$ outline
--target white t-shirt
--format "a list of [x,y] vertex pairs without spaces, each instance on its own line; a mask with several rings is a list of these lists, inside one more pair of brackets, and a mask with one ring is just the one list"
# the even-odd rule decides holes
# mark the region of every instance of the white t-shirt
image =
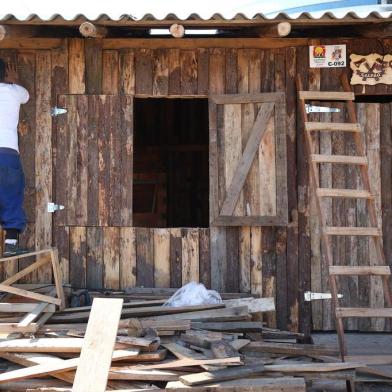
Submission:
[[26,103],[29,99],[29,93],[25,88],[16,84],[12,84],[0,83],[0,147],[4,147],[13,149],[19,152],[18,143],[18,135],[17,131],[19,116],[20,105]]

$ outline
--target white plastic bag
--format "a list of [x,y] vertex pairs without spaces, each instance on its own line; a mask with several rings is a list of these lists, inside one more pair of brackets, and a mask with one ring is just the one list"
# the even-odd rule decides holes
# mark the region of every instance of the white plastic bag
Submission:
[[175,292],[172,297],[169,298],[163,306],[172,307],[192,306],[196,305],[213,304],[218,304],[223,302],[218,292],[211,290],[207,290],[203,284],[199,284],[195,282],[190,282]]

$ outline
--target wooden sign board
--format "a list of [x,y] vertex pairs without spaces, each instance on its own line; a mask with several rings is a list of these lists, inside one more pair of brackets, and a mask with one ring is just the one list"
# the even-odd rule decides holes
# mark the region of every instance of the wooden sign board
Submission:
[[351,80],[351,85],[361,84],[362,85],[391,84],[392,84],[392,54],[382,55],[381,55],[375,53],[364,56],[365,55],[350,54],[350,67],[353,72]]

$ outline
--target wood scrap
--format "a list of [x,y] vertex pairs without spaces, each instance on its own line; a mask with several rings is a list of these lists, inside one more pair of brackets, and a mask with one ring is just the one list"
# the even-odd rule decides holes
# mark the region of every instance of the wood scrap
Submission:
[[123,303],[123,299],[100,299],[96,298],[93,302],[85,336],[83,340],[83,345],[76,372],[72,390],[74,392],[82,391],[87,392],[105,392],[117,333]]
[[256,364],[258,365],[243,366],[232,368],[219,370],[212,372],[205,372],[183,376],[180,377],[180,381],[186,385],[190,386],[201,385],[205,384],[242,378],[252,376],[258,375],[264,371],[264,364]]

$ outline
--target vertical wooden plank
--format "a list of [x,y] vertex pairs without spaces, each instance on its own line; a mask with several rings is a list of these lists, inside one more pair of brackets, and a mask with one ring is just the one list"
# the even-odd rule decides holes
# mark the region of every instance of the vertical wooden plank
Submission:
[[[234,174],[242,155],[241,126],[241,105],[237,104],[224,104],[224,128],[221,136],[223,139],[223,146],[220,157],[223,161],[222,166],[224,167],[225,183],[225,191],[227,191],[232,181]],[[244,216],[244,206],[243,193],[242,190],[233,213],[234,216]],[[221,199],[221,203],[223,203],[226,192],[225,193]]]
[[119,229],[116,227],[103,227],[103,243],[104,275],[104,287],[111,289],[120,289],[120,269],[119,254],[120,244]]
[[[370,307],[370,276],[364,276],[358,278],[358,299],[360,307]],[[357,244],[357,261],[359,265],[369,265],[369,238],[359,238]],[[366,203],[366,200],[357,200],[356,207],[356,218],[358,226],[369,226],[368,215],[368,211]],[[366,134],[369,123],[367,122],[366,111],[367,103],[358,103],[356,106],[358,120],[364,133],[364,142],[366,142]],[[364,331],[369,331],[371,328],[371,320],[367,318],[361,318],[358,322],[358,329]],[[356,188],[360,189],[362,182],[359,176],[356,176]]]
[[297,188],[296,147],[297,133],[296,120],[296,105],[297,101],[295,81],[296,71],[296,58],[297,54],[296,49],[290,48],[286,50],[286,75],[285,79],[287,131],[286,141],[287,145],[287,175],[288,205],[289,225],[285,228],[278,228],[276,235],[276,251],[277,255],[276,270],[276,309],[277,324],[278,328],[284,328],[288,323],[288,285],[290,285],[291,276],[288,272],[293,270],[298,271],[298,221],[297,198]]
[[180,49],[168,49],[167,54],[168,52],[169,72],[169,94],[174,95],[181,94],[181,74],[180,53]]
[[76,171],[75,175],[76,191],[76,198],[73,200],[75,204],[75,221],[70,223],[80,226],[87,226],[88,215],[87,211],[88,207],[88,133],[88,116],[86,116],[88,109],[88,101],[87,96],[79,95],[76,100],[77,114],[75,128],[76,161]]
[[147,228],[136,228],[136,244],[137,266],[137,285],[147,287],[153,287],[154,283],[154,261],[153,257],[154,253],[154,244],[153,237],[151,234],[151,230]]
[[88,177],[87,200],[87,224],[91,226],[97,226],[99,222],[99,174],[100,170],[99,163],[99,142],[100,128],[102,127],[103,119],[103,114],[101,110],[101,102],[99,96],[88,96],[88,137],[87,158],[88,162],[87,165]]
[[86,258],[87,254],[86,241],[86,228],[74,226],[69,228],[70,240],[70,283],[73,288],[86,288]]
[[262,273],[263,269],[262,248],[262,227],[252,227],[251,234],[251,254],[250,256],[251,260],[250,269],[251,289],[251,293],[258,295],[261,297],[263,292],[263,288]]
[[102,74],[103,70],[102,49],[102,39],[89,38],[85,40],[85,66],[86,82],[85,80],[87,94],[102,94]]
[[[297,183],[298,205],[298,268],[298,272],[295,276],[298,286],[294,285],[290,286],[288,282],[288,298],[290,310],[289,316],[291,324],[294,324],[291,315],[294,314],[296,302],[301,301],[300,310],[301,332],[309,333],[310,325],[309,318],[312,306],[304,302],[304,292],[310,288],[310,265],[309,261],[311,258],[310,239],[309,224],[309,170],[306,150],[305,147],[304,133],[302,120],[297,117]],[[306,59],[308,55],[308,48],[299,48],[297,51],[297,73],[303,76],[307,75],[308,67]],[[308,89],[308,81],[301,77],[303,83],[304,89]],[[288,270],[287,278],[292,279]]]
[[228,94],[232,94],[237,93],[238,89],[237,88],[237,78],[238,80],[237,71],[237,49],[233,49],[229,48],[231,49],[226,49],[226,61],[225,68],[226,66],[225,78],[226,76],[225,83],[225,92]]
[[19,150],[25,176],[25,183],[24,206],[28,222],[35,222],[35,204],[36,200],[35,179],[35,121],[36,113],[35,90],[35,69],[36,61],[34,52],[19,52],[17,56],[17,61],[18,73],[21,85],[29,91],[30,97],[29,101],[20,107],[20,118],[18,127],[19,137]]
[[[277,256],[281,251],[278,247],[277,243],[276,232],[275,230],[270,230],[269,232],[265,232],[262,238],[262,297],[272,297],[276,300],[277,293],[276,288],[276,270]],[[263,317],[269,327],[276,328],[276,312],[267,312]],[[296,329],[292,326],[291,328]],[[278,238],[281,240],[283,238]]]
[[[19,241],[22,247],[29,249],[34,249],[35,243],[35,223],[27,223],[25,230],[20,234]],[[36,261],[36,259],[33,255],[33,257],[27,257],[20,259],[18,263],[14,262],[11,265],[11,270],[14,270],[15,273],[17,270],[21,270],[27,267]],[[37,271],[34,271],[26,277],[18,281],[18,283],[31,283],[36,280]],[[6,269],[7,273],[12,271]]]
[[98,134],[98,163],[99,167],[98,182],[99,214],[98,221],[100,226],[109,226],[110,196],[110,135],[109,130],[111,126],[110,109],[110,100],[105,96],[98,96],[99,104],[99,108],[98,112],[99,120],[98,127],[99,125]]
[[119,56],[117,50],[104,50],[102,56],[102,90],[103,94],[118,94],[119,90]]
[[159,49],[154,51],[154,58],[153,81],[153,96],[164,96],[168,95],[169,87],[169,64],[167,50],[163,49]]
[[197,94],[197,78],[198,74],[197,73],[198,69],[197,58],[197,53],[193,50],[184,50],[180,52],[181,75],[181,95],[188,95]]
[[199,95],[208,95],[209,73],[208,69],[209,65],[209,54],[207,49],[201,48],[196,52],[198,52],[197,57],[198,55],[197,62],[198,67],[197,74],[197,79],[198,89],[197,91]]
[[[378,217],[378,227],[382,228],[381,197],[381,170],[380,165],[381,161],[380,156],[380,103],[368,103],[366,109],[367,128],[366,137],[367,153],[369,164],[369,174],[371,193],[375,195],[376,216]],[[370,306],[373,308],[382,308],[384,305],[384,296],[381,278],[378,276],[370,276]],[[383,261],[378,259],[374,240],[369,240],[369,257],[370,265],[381,265]],[[385,327],[385,318],[371,318],[371,328],[375,331],[383,331]]]
[[[16,57],[18,72],[20,83],[23,86],[29,91],[30,97],[29,101],[20,107],[20,117],[18,126],[19,142],[19,151],[25,177],[24,205],[27,221],[27,226],[25,231],[21,234],[20,239],[22,246],[33,249],[35,246],[35,230],[36,200],[35,177],[35,119],[36,115],[35,88],[35,64],[36,66],[35,52],[19,52]],[[10,272],[19,265],[19,270],[26,267],[36,260],[33,258],[24,258],[19,260],[19,263],[14,262]],[[27,277],[24,281],[32,281],[38,272],[35,271]]]
[[134,51],[131,49],[121,50],[119,55],[120,73],[119,77],[120,79],[120,94],[126,94],[135,95],[135,58]]
[[135,62],[135,66],[136,94],[152,94],[153,90],[153,68],[152,49],[139,49],[136,53]]
[[182,229],[182,285],[192,282],[192,281],[197,282],[199,281],[199,234],[198,229]]
[[211,288],[211,273],[210,250],[210,240],[209,229],[201,228],[199,231],[199,254],[200,282],[204,284],[207,288]]
[[[389,260],[389,264],[392,268],[392,178],[391,174],[392,170],[392,108],[391,103],[381,104],[380,123],[380,143],[381,165],[381,202],[382,220],[383,242],[383,246],[386,260]],[[389,319],[389,330],[391,330],[392,323]]]
[[133,175],[133,98],[130,96],[122,96],[120,106],[120,128],[119,130],[121,163],[120,164],[120,177],[119,179],[121,183],[120,196],[120,204],[119,208],[120,214],[120,226],[131,226],[132,222],[133,180],[132,181]]
[[[68,147],[67,143],[68,139],[66,128],[67,116],[59,116],[52,122],[52,135],[53,177],[53,198],[56,203],[62,205],[67,206],[66,199],[66,170],[64,170],[64,165],[67,161],[66,157],[68,153]],[[68,79],[68,62],[69,58],[68,53],[68,43],[65,39],[59,48],[52,49],[51,53],[52,61],[52,83],[51,106],[65,107],[65,98],[61,97],[61,103],[59,99],[60,94],[67,94],[69,90]],[[56,226],[66,224],[66,213],[64,209],[53,215],[53,224]],[[69,263],[69,239],[67,244],[68,254],[67,259]],[[59,248],[60,265],[61,264],[62,254]],[[69,280],[69,265],[67,268],[67,280]]]
[[250,253],[251,245],[250,241],[251,237],[251,227],[241,227],[239,230],[239,258],[240,280],[239,284],[240,292],[246,293],[250,293],[250,268],[251,262]]
[[104,288],[103,280],[104,276],[104,263],[108,262],[104,257],[103,227],[87,227],[86,240],[87,251],[86,260],[86,288],[91,289],[100,289]]
[[227,269],[227,278],[225,286],[225,290],[229,292],[239,292],[239,285],[240,281],[239,276],[239,232],[237,227],[226,227],[226,247]]
[[69,231],[70,231],[69,227],[63,226],[56,226],[54,231],[55,239],[55,245],[58,250],[59,254],[59,261],[61,274],[63,283],[70,283],[70,235]]
[[136,286],[136,241],[135,228],[129,227],[121,227],[120,230],[120,288],[123,290],[127,288]]
[[[35,244],[37,249],[49,248],[52,244],[52,215],[46,211],[48,202],[52,201],[52,130],[52,122],[50,114],[51,94],[51,51],[40,51],[36,56],[36,136],[35,141],[36,145],[35,154],[35,177],[37,193],[36,194],[36,216],[35,220],[36,224],[35,229],[36,239]],[[37,276],[39,281],[49,283],[52,279],[52,273],[50,265],[46,265],[37,271]]]
[[[211,258],[211,287],[216,290],[220,291],[224,291],[227,276],[226,239],[226,229],[223,227],[210,227],[210,234]],[[225,53],[224,49],[211,49],[209,59],[209,94],[222,94],[225,90],[225,82],[226,78],[225,73]],[[211,178],[211,182],[218,181],[221,179]],[[220,128],[218,124],[216,128]]]
[[110,116],[107,123],[107,129],[109,133],[109,163],[109,187],[108,191],[109,197],[109,226],[120,226],[121,224],[122,191],[121,164],[122,158],[121,154],[122,148],[121,144],[122,140],[122,132],[121,125],[122,123],[120,105],[120,98],[117,96],[112,96],[109,100],[109,106]]
[[170,287],[170,233],[169,229],[153,229],[154,243],[154,287]]
[[249,57],[250,53],[248,49],[239,49],[238,52],[237,64],[238,70],[237,83],[238,87],[238,91],[241,93],[248,93],[249,91]]
[[[316,195],[313,193],[310,197],[310,207],[309,205],[310,213],[309,221],[310,227],[311,253],[311,288],[313,292],[322,292],[321,269],[322,269],[321,262],[321,234],[320,227],[321,223],[318,216],[316,201]],[[320,330],[322,329],[323,317],[323,301],[311,301],[313,328]],[[320,91],[321,87],[321,71],[317,68],[309,69],[309,90]],[[324,135],[321,131],[319,136],[316,132],[312,135],[315,148],[314,153],[320,153],[321,145],[321,139],[325,136],[330,137],[330,135]],[[324,121],[324,117],[321,119],[319,115],[314,115],[314,121]],[[320,183],[322,180],[322,170],[325,169],[325,165],[320,165]],[[331,201],[325,199],[321,202],[323,203]],[[326,89],[323,85],[322,89]],[[328,134],[325,131],[324,134]],[[323,141],[324,144],[327,141]]]
[[68,54],[69,52],[69,94],[85,94],[85,54],[84,47],[85,39],[73,38],[69,40]]
[[176,288],[182,286],[182,240],[181,229],[174,228],[176,229],[170,229],[170,262],[171,264],[170,269],[171,273],[170,280],[170,286]]

